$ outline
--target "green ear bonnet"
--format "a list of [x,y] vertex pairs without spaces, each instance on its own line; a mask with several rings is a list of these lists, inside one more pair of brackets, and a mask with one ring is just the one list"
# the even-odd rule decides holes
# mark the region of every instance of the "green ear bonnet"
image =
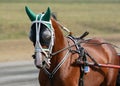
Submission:
[[[52,26],[52,22],[51,22],[50,17],[51,17],[51,11],[50,11],[50,8],[48,7],[47,11],[43,14],[43,13],[41,13],[37,15],[31,10],[26,5],[25,9],[28,16],[29,18],[32,21],[32,25],[31,26],[34,24],[36,24],[36,44],[35,44],[35,52],[36,52],[36,54],[37,54],[36,57],[40,57],[40,56],[37,56],[37,55],[39,55],[39,54],[37,54],[37,53],[43,52],[46,57],[48,57],[49,55],[47,55],[46,50],[47,52],[49,51],[49,54],[52,53],[52,49],[54,44],[54,38],[56,37],[54,36],[54,30]],[[46,26],[51,33],[51,40],[48,48],[42,48],[41,44],[40,44],[39,38],[41,38],[39,36],[40,29],[43,29],[41,27],[41,23]]]
[[51,11],[49,7],[48,8],[46,12],[44,13],[46,14],[41,13],[37,15],[28,7],[26,5],[25,8],[27,14],[29,18],[32,22],[33,23],[38,22],[42,23],[48,27],[50,29],[52,29],[52,26],[50,18],[51,16]]

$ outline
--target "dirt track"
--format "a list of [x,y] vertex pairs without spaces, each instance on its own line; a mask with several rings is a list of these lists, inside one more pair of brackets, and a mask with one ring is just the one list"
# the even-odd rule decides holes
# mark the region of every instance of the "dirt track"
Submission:
[[13,61],[17,61],[26,60],[29,61],[27,60],[32,60],[32,57],[31,57],[34,52],[34,49],[31,42],[27,39],[20,39],[18,40],[0,40],[0,62]]
[[[0,86],[39,86],[37,78],[38,76],[38,71],[35,66],[34,68],[33,58],[30,56],[34,53],[34,49],[31,42],[29,40],[24,39],[20,40],[10,40],[0,41],[0,62],[3,62],[1,63],[0,64]],[[14,62],[7,62],[9,61],[16,61]],[[118,41],[116,44],[119,45]],[[23,60],[28,60],[26,61],[21,61]]]
[[[25,60],[29,61],[27,60],[33,60],[33,58],[31,57],[34,52],[34,48],[32,44],[29,39],[20,39],[18,40],[0,40],[0,62],[12,61],[16,61],[17,60],[18,61]],[[106,38],[107,41],[120,47],[119,44],[120,46],[120,39],[115,37],[111,38]],[[120,53],[120,49],[116,49],[119,51]]]
[[39,72],[38,74],[39,70],[35,67],[34,66],[34,65],[32,61],[22,61],[18,62],[14,62],[0,63],[0,86],[39,86],[39,84],[37,79]]

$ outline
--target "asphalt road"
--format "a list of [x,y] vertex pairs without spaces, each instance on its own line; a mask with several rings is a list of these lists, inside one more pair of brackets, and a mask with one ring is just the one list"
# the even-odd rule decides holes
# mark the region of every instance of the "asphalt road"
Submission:
[[38,79],[39,70],[35,67],[33,62],[31,61],[24,61],[20,62],[14,62],[0,63],[0,86],[39,86],[38,80],[37,77]]

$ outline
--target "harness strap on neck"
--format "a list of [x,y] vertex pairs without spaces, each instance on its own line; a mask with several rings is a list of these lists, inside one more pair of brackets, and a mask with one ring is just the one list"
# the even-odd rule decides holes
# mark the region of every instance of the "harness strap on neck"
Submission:
[[51,78],[53,78],[53,77],[55,74],[60,68],[66,60],[68,57],[68,55],[70,51],[68,51],[65,55],[64,57],[60,62],[54,69],[51,73],[45,68],[43,68],[46,74]]

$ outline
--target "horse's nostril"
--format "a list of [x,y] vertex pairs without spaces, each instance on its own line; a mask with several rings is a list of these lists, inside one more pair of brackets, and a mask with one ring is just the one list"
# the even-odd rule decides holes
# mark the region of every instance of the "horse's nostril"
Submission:
[[39,66],[35,66],[39,69],[42,67]]
[[44,62],[43,60],[42,65],[45,65],[45,61]]
[[33,59],[35,59],[35,55],[36,54],[32,55]]

